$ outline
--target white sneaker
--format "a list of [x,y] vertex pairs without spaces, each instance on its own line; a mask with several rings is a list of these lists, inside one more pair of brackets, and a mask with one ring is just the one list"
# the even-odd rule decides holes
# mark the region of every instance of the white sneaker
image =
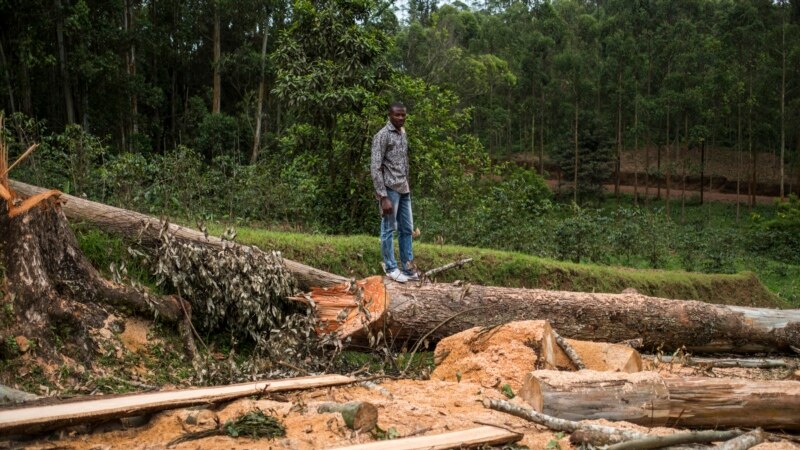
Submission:
[[408,277],[404,274],[397,268],[396,268],[392,271],[387,273],[386,275],[393,280],[398,282],[400,283],[404,283],[408,281]]

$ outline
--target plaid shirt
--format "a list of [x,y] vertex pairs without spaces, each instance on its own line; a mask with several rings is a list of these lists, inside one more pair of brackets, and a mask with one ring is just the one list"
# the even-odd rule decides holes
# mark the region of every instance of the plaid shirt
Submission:
[[409,170],[408,147],[405,130],[398,130],[390,121],[374,136],[371,151],[371,161],[370,170],[377,198],[387,197],[386,187],[402,194],[410,192],[408,181]]

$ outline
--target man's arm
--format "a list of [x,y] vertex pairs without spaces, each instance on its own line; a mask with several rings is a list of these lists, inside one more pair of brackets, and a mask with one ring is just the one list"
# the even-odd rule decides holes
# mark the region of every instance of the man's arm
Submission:
[[384,158],[386,150],[386,133],[382,132],[378,132],[373,139],[371,151],[371,158],[370,171],[374,186],[376,197],[379,199],[387,196],[386,188],[382,168]]
[[383,217],[392,213],[393,207],[387,193],[382,168],[383,161],[386,150],[386,142],[387,136],[385,132],[379,132],[374,136],[371,152],[371,162],[370,169],[376,194],[376,198],[380,199],[380,205]]

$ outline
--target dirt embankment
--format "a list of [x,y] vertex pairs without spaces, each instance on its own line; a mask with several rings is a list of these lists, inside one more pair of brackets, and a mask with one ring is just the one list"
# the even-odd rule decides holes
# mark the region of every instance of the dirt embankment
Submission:
[[[670,198],[680,198],[684,172],[686,176],[687,197],[699,196],[701,180],[700,176],[701,156],[699,149],[692,149],[679,155],[671,154],[668,162],[665,150],[661,152],[661,163],[658,162],[658,152],[656,147],[634,151],[629,150],[622,153],[621,168],[621,183],[624,187],[623,192],[634,193],[634,185],[639,184],[639,194],[644,195],[645,173],[649,171],[649,196],[655,196],[660,182],[661,188],[661,196],[665,196],[666,180],[665,175],[668,169],[671,173],[672,189]],[[702,182],[704,189],[704,199],[713,201],[736,202],[736,193],[738,188],[741,203],[746,203],[752,169],[749,155],[726,149],[714,149],[706,148]],[[755,185],[756,203],[769,203],[780,195],[780,172],[779,155],[771,153],[758,153],[756,160],[756,179]],[[784,191],[786,195],[790,193],[800,194],[800,166],[785,164]],[[539,168],[539,159],[528,153],[518,153],[510,156],[509,160],[522,166]],[[558,169],[545,157],[545,171],[551,175],[550,186],[556,186]],[[607,180],[612,187],[606,189],[613,192],[613,179]]]

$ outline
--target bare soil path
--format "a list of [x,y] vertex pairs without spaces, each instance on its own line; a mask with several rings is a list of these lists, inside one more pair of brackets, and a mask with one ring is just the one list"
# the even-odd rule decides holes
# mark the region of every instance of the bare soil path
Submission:
[[[738,195],[707,190],[703,193],[704,201],[731,203],[736,203],[737,201],[744,206],[748,205],[749,197],[745,192]],[[673,188],[670,192],[671,199],[680,201],[683,194],[687,201],[697,201],[700,196],[700,190],[686,190],[685,193],[680,189]],[[780,199],[779,197],[758,195],[755,198],[757,204],[772,204]],[[620,192],[627,194],[633,195],[637,190],[634,186],[628,185],[620,185]],[[656,198],[658,194],[658,187],[651,186],[648,190],[648,197],[652,198]],[[558,189],[557,180],[547,180],[548,185],[554,192]],[[607,184],[603,186],[607,193],[614,193],[614,184]],[[644,198],[645,192],[644,186],[638,186],[638,195]],[[661,192],[662,198],[666,198],[666,190],[662,185]]]

